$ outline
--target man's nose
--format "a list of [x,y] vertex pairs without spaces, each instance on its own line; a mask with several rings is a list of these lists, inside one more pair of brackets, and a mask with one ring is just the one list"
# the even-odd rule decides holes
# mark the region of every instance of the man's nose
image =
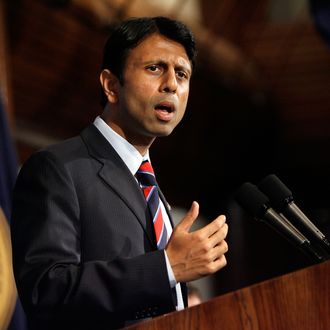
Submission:
[[161,91],[160,89],[161,92],[170,93],[175,93],[177,89],[178,85],[176,74],[177,73],[173,70],[169,70],[164,74],[162,83],[160,87]]

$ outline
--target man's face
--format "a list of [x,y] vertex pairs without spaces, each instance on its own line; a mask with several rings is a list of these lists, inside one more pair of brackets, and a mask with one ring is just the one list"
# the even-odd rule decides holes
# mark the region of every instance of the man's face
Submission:
[[129,52],[124,69],[123,76],[123,84],[118,86],[117,94],[118,98],[116,102],[117,108],[117,116],[113,119],[118,132],[133,144],[143,141],[151,141],[156,137],[169,135],[181,120],[185,112],[189,91],[189,83],[191,75],[191,64],[184,48],[182,45],[163,36],[158,34],[152,34],[143,41],[135,48]]

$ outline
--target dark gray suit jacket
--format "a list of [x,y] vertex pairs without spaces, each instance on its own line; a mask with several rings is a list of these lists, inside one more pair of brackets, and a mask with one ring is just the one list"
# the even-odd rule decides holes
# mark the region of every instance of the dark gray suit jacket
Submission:
[[[78,136],[34,154],[24,165],[20,172],[14,192],[12,219],[12,235],[14,270],[18,291],[29,320],[32,329],[110,329],[124,326],[126,320],[133,320],[163,314],[174,310],[175,306],[168,280],[164,252],[156,248],[155,235],[143,195],[135,179],[119,156],[93,124]],[[186,304],[186,291],[183,297]],[[168,205],[163,198],[164,206]]]

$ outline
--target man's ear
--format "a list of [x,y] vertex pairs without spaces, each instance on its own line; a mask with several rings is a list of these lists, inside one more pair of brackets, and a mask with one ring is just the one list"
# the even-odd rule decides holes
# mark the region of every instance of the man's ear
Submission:
[[100,75],[100,82],[102,86],[104,92],[107,97],[107,98],[110,103],[116,103],[118,100],[118,91],[119,81],[117,77],[109,70],[107,69],[103,69]]

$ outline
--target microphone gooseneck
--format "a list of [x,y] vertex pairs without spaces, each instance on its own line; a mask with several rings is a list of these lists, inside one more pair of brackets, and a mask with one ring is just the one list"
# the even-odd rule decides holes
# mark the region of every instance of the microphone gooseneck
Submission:
[[292,221],[296,227],[308,237],[311,241],[319,244],[321,248],[325,250],[328,253],[330,253],[330,244],[328,240],[325,236],[313,223],[301,210],[295,203],[294,200],[293,195],[289,188],[275,175],[271,174],[266,177],[259,183],[258,187],[262,192],[268,196],[270,202],[279,213],[282,214]]
[[248,182],[242,185],[236,192],[235,198],[239,205],[255,218],[265,223],[306,254],[307,256],[315,261],[320,262],[324,260],[323,256],[319,254],[317,250],[315,250],[308,239],[293,225],[282,215],[278,214],[275,210],[270,207],[269,199],[254,185]]

